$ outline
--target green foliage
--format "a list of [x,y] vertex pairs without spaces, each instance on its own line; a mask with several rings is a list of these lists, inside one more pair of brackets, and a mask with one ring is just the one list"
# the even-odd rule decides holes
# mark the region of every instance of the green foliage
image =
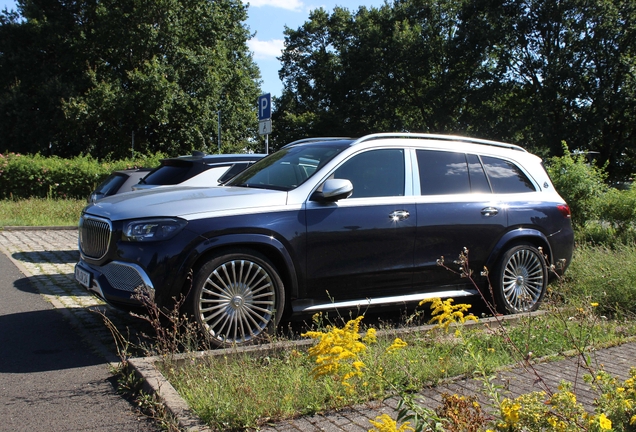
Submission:
[[379,131],[415,131],[439,133],[457,133],[517,143],[544,155],[560,154],[562,141],[567,141],[575,149],[599,151],[600,164],[608,163],[607,172],[612,181],[629,178],[636,159],[636,83],[633,72],[636,65],[636,10],[632,0],[567,0],[556,2],[540,0],[497,2],[480,2],[465,0],[395,0],[377,8],[361,7],[356,13],[337,6],[331,13],[321,9],[313,10],[307,21],[297,29],[286,29],[280,74],[285,88],[281,96],[275,100],[273,147],[307,136],[356,136]]
[[610,224],[615,230],[617,235],[621,236],[626,234],[632,228],[636,218],[636,188],[633,186],[626,190],[620,190],[611,188],[603,195],[599,197],[600,202],[600,212],[602,219]]
[[65,159],[58,157],[45,157],[39,154],[32,156],[13,153],[0,154],[0,198],[4,199],[9,198],[15,199],[36,197],[41,198],[56,198],[85,199],[91,193],[101,180],[115,170],[143,167],[151,168],[159,165],[160,159],[166,156],[160,153],[150,156],[144,156],[133,159],[125,159],[113,162],[101,162],[89,156],[80,156],[70,159]]
[[609,190],[605,182],[607,176],[604,170],[588,163],[584,155],[571,155],[567,145],[563,143],[564,156],[551,158],[548,162],[547,169],[555,188],[570,206],[572,213],[572,219],[575,226],[583,226],[589,221],[597,219],[599,215],[600,205],[599,197]]
[[0,150],[34,154],[39,153],[71,157],[86,153],[99,158],[123,158],[128,154],[133,141],[135,150],[145,153],[187,153],[194,149],[206,151],[217,147],[217,112],[221,111],[222,140],[225,148],[251,148],[257,135],[256,104],[259,74],[247,46],[249,33],[244,24],[248,10],[240,0],[118,0],[63,2],[42,2],[34,0],[18,1],[20,14],[0,13],[0,124]]

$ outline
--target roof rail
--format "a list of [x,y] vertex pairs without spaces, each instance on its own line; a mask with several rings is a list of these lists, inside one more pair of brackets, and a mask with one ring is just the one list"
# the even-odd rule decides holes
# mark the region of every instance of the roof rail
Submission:
[[286,147],[302,143],[320,142],[327,141],[345,140],[349,139],[350,140],[354,138],[346,137],[315,137],[313,138],[306,138],[294,141],[283,146],[283,148]]
[[462,136],[430,134],[412,133],[377,133],[364,136],[355,141],[356,144],[377,139],[393,138],[416,139],[424,139],[450,141],[455,141],[500,147],[520,151],[527,152],[527,150],[520,146],[513,144],[467,137]]

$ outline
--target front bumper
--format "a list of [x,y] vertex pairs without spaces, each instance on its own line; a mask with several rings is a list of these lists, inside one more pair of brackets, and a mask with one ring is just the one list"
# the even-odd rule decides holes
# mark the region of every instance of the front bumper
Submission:
[[144,296],[154,301],[155,289],[152,283],[142,268],[135,264],[115,261],[109,263],[103,266],[92,266],[81,259],[75,266],[75,279],[88,290],[115,307],[126,309],[136,309],[144,306],[140,296]]

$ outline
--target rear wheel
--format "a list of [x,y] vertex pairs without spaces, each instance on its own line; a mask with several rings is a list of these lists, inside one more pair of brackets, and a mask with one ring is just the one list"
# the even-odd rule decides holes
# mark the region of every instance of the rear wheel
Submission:
[[545,260],[541,252],[535,247],[528,245],[518,245],[509,249],[502,257],[498,265],[493,282],[494,293],[497,309],[504,313],[516,313],[533,311],[538,308],[545,294],[547,288],[548,274]]
[[185,305],[188,313],[192,316],[214,346],[242,345],[254,343],[268,333],[273,333],[281,317],[285,301],[283,284],[274,267],[265,257],[255,251],[245,251],[233,252],[215,257],[206,263],[195,273],[192,289],[187,297]]

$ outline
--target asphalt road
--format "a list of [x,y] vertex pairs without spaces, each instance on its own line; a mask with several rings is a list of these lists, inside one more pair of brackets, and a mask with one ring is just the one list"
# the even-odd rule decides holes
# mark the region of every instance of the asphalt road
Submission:
[[117,393],[109,367],[109,360],[84,341],[62,313],[48,301],[4,254],[0,252],[0,431],[156,431],[160,430],[150,419],[135,412],[134,407]]

